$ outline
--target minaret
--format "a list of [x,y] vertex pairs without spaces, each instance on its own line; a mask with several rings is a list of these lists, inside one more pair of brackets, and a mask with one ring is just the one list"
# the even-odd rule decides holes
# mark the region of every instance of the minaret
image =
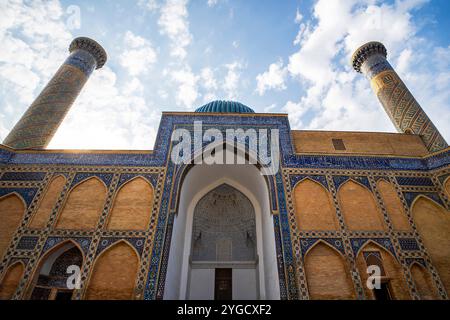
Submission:
[[70,55],[56,73],[34,102],[30,106],[3,142],[3,144],[16,149],[43,149],[48,145],[64,118],[86,82],[93,71],[100,68],[106,63],[107,57],[105,50],[99,44],[93,40],[85,37],[80,37],[73,40],[69,47]]
[[379,42],[370,42],[365,44],[356,50],[352,57],[352,66],[356,71],[364,74],[369,80],[374,91],[387,113],[399,132],[416,134],[421,136],[427,148],[431,152],[435,152],[448,147],[447,143],[403,82],[386,59],[387,55],[387,51],[384,45]]

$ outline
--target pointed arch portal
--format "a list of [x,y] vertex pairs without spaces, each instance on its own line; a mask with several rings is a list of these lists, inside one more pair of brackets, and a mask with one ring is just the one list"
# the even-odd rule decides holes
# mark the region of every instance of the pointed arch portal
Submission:
[[[280,290],[275,243],[273,218],[270,207],[268,185],[256,166],[250,164],[236,165],[210,165],[202,164],[193,166],[184,177],[180,190],[178,210],[175,218],[170,247],[168,267],[165,283],[164,299],[200,299],[204,300],[221,299],[280,299]],[[207,231],[213,229],[222,230],[214,236]],[[224,294],[219,289],[230,290]]]

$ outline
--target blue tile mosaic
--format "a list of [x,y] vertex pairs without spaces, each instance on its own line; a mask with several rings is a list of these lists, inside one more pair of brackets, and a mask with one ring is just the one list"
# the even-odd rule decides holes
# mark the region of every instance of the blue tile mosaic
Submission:
[[423,195],[421,196],[425,196],[431,199],[440,205],[445,208],[445,206],[441,199],[437,193],[415,192],[403,192],[405,200],[410,208],[412,204],[417,197]]
[[33,250],[36,246],[38,242],[39,238],[39,237],[28,236],[24,236],[22,237],[21,237],[16,247],[16,249],[21,250]]
[[388,238],[354,238],[350,239],[351,244],[355,257],[358,255],[359,251],[367,242],[372,241],[378,244],[392,253],[395,258],[396,256],[395,251],[392,243],[390,239]]
[[152,184],[152,185],[154,189],[157,185],[159,174],[155,173],[156,174],[121,174],[118,184],[118,188],[122,186],[124,184],[137,177],[142,177]]
[[32,202],[34,197],[38,189],[36,188],[0,188],[0,197],[1,197],[14,193],[16,193],[22,197],[28,207]]
[[402,250],[407,251],[418,251],[420,250],[419,246],[417,242],[414,238],[399,238],[399,243]]
[[91,241],[91,239],[87,237],[48,237],[41,252],[41,256],[46,253],[54,247],[64,242],[71,240],[79,244],[85,255],[88,253],[89,248]]
[[357,176],[351,176],[353,177],[347,176],[333,176],[333,180],[337,191],[341,185],[351,179],[363,185],[372,191],[369,181],[367,177]]
[[5,172],[1,177],[0,181],[40,181],[44,179],[46,174],[45,172]]
[[310,179],[319,183],[325,187],[327,190],[328,188],[328,184],[325,176],[321,175],[290,175],[290,183],[292,190],[296,184],[300,181],[304,179]]
[[104,237],[100,239],[100,240],[96,253],[97,256],[103,251],[109,247],[120,241],[125,240],[135,248],[139,255],[141,255],[145,243],[145,239],[143,238],[131,238],[109,237]]
[[300,241],[302,254],[304,258],[306,256],[305,255],[310,248],[316,244],[320,240],[325,242],[329,244],[336,249],[342,254],[345,255],[345,251],[342,239],[338,238],[302,238]]
[[430,178],[422,177],[396,177],[397,181],[400,185],[409,186],[435,186]]
[[408,266],[410,266],[414,263],[416,263],[424,267],[425,268],[427,268],[425,259],[420,258],[406,258],[405,261]]
[[96,177],[103,181],[108,188],[112,180],[113,174],[97,173],[85,173],[81,172],[83,173],[77,173],[74,178],[71,184],[70,188],[71,188],[79,183],[92,177]]
[[241,116],[237,115],[222,117],[204,114],[193,113],[183,115],[163,114],[160,124],[155,144],[156,148],[152,153],[139,154],[133,153],[127,154],[121,153],[117,154],[93,153],[86,154],[48,153],[12,153],[6,150],[0,151],[0,158],[4,163],[17,164],[58,164],[81,165],[110,165],[133,166],[165,166],[169,152],[170,140],[172,131],[175,126],[192,125],[194,121],[201,120],[205,125],[224,126],[233,127],[237,125],[242,126],[254,126],[258,128],[279,129],[280,139],[281,162],[283,167],[304,168],[365,169],[392,170],[422,170],[435,169],[450,164],[450,151],[446,151],[425,159],[417,158],[409,158],[349,156],[301,155],[294,154],[288,121],[287,117]]

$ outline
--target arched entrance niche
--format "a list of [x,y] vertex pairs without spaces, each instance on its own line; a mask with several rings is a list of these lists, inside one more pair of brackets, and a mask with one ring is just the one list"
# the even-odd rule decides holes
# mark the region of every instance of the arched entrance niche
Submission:
[[75,283],[69,279],[74,273],[69,267],[76,266],[81,269],[84,259],[83,253],[77,244],[69,240],[52,249],[45,255],[41,259],[31,284],[29,292],[29,298],[32,300],[71,300],[74,289],[69,287],[68,286],[68,281],[73,284]]
[[[218,275],[209,270],[209,275],[205,272],[203,280],[198,279],[198,273],[192,267],[192,242],[197,236],[193,235],[194,215],[195,210],[202,198],[215,189],[224,185],[235,190],[247,198],[254,210],[256,238],[255,240],[256,250],[255,282],[252,290],[241,290],[240,286],[249,286],[248,280],[252,277],[243,278],[247,271],[240,269],[235,265],[232,266],[232,284],[237,286],[232,289],[232,299],[280,299],[280,291],[275,243],[273,219],[270,208],[268,187],[264,177],[255,165],[249,164],[236,165],[218,164],[209,165],[203,163],[191,167],[185,176],[180,189],[178,208],[174,223],[170,248],[168,266],[165,282],[164,299],[214,299],[215,283]],[[193,281],[203,286],[199,287],[192,287]],[[242,279],[241,284],[236,281]],[[236,157],[241,157],[238,152]]]

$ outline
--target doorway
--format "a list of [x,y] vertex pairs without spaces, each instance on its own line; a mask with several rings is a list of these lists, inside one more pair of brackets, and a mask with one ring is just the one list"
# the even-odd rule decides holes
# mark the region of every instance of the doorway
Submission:
[[217,300],[232,300],[232,269],[230,268],[219,268],[215,269],[215,286],[214,299]]

